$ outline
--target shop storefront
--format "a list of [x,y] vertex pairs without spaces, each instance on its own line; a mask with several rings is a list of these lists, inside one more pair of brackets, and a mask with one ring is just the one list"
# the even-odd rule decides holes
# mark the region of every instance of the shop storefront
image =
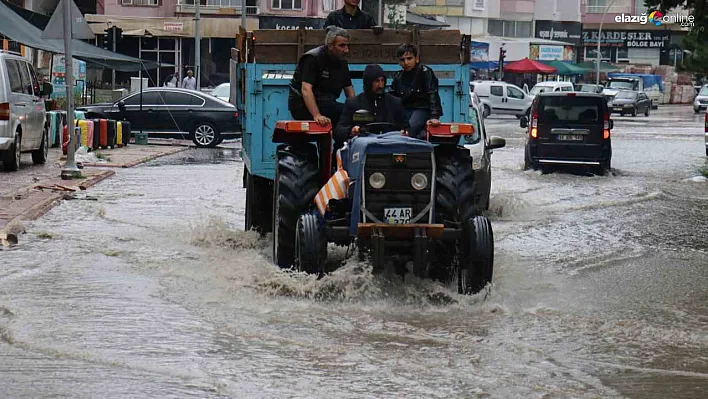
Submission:
[[597,50],[598,36],[600,43],[600,52],[601,60],[614,63],[625,63],[658,65],[669,58],[667,54],[662,57],[662,53],[670,49],[671,31],[635,31],[603,30],[600,37],[598,30],[582,30],[584,51],[582,55],[585,60],[595,60],[597,56]]
[[536,60],[559,60],[576,62],[583,44],[582,39],[582,24],[577,22],[566,22],[542,20],[538,20],[535,24],[535,37],[547,40],[554,40],[568,43],[572,46],[543,45],[531,46],[530,51],[530,58]]

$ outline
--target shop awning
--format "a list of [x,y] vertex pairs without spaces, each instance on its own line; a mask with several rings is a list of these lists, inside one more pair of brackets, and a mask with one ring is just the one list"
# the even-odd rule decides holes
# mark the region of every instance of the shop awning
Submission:
[[549,66],[557,69],[556,75],[582,75],[590,72],[589,68],[584,68],[577,65],[571,62],[558,60],[554,60],[550,61],[540,61]]
[[557,69],[536,61],[525,58],[524,59],[514,62],[507,64],[504,68],[504,72],[515,73],[521,73],[544,74],[551,74],[556,73]]
[[[623,69],[619,67],[616,67],[604,61],[600,62],[600,72],[613,72],[622,71]],[[597,69],[597,65],[596,61],[587,61],[577,64],[577,65],[581,67],[586,68],[591,72],[596,71]]]
[[470,62],[470,65],[471,69],[484,69],[493,70],[498,68],[498,62],[496,61],[472,61],[474,62]]
[[150,27],[152,28],[145,28],[130,30],[124,30],[122,34],[125,36],[152,37],[189,37],[189,35],[183,32],[173,31],[156,28]]
[[[63,41],[43,39],[41,30],[16,13],[3,2],[0,2],[0,20],[4,22],[0,26],[0,33],[12,40],[33,48],[63,55],[64,49]],[[74,39],[72,43],[73,56],[78,59],[104,67],[121,71],[139,71],[143,69],[155,69],[159,65],[153,61],[147,61],[102,49],[80,40]],[[164,63],[163,66],[171,66]]]

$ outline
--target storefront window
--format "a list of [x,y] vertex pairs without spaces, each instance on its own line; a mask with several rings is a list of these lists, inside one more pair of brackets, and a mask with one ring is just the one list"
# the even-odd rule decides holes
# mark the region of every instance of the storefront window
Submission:
[[[588,60],[597,59],[597,47],[585,47],[585,59]],[[606,47],[601,47],[601,60],[610,62],[612,53],[612,48]]]

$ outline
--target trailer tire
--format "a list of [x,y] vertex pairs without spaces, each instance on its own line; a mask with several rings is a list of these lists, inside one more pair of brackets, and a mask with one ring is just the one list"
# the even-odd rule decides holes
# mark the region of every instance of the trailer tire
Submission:
[[487,217],[481,216],[477,216],[465,222],[463,228],[463,240],[462,245],[463,255],[459,264],[458,275],[458,293],[468,295],[474,294],[482,290],[487,284],[491,283],[493,275],[494,249],[493,232],[491,225]]
[[278,159],[274,184],[273,207],[273,258],[275,263],[282,268],[288,268],[293,265],[295,256],[295,239],[298,220],[303,213],[311,209],[314,205],[313,201],[319,190],[319,173],[316,150],[314,146],[308,144],[303,146],[288,146],[278,150],[276,155]]
[[244,168],[244,177],[246,188],[245,228],[247,231],[252,229],[264,235],[272,231],[272,208],[273,202],[272,198],[273,192],[273,186],[271,181],[261,177],[250,174],[246,168]]

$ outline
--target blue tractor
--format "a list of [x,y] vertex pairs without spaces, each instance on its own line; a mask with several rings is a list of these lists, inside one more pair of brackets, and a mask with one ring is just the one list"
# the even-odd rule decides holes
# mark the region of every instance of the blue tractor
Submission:
[[[288,82],[300,54],[323,41],[324,32],[300,31],[254,31],[248,38],[232,65],[232,97],[239,109],[243,127],[244,186],[247,190],[246,209],[246,228],[273,233],[273,259],[278,266],[325,274],[328,243],[356,247],[361,260],[370,259],[375,271],[398,273],[413,272],[418,276],[448,282],[456,278],[459,293],[471,294],[479,291],[492,280],[494,251],[492,225],[474,206],[474,174],[470,152],[462,146],[475,129],[469,122],[468,66],[469,40],[455,31],[415,32],[403,31],[385,31],[382,37],[374,37],[370,31],[350,31],[350,67],[356,90],[361,91],[360,73],[367,63],[379,62],[386,71],[396,71],[395,48],[403,40],[419,44],[421,55],[441,62],[431,66],[438,76],[444,114],[440,126],[428,127],[426,140],[420,140],[402,135],[398,128],[387,124],[369,123],[365,112],[356,112],[363,134],[349,141],[336,159],[332,159],[332,126],[321,126],[312,121],[293,121],[287,110]],[[381,41],[380,54],[371,54],[371,41]],[[293,42],[298,51],[291,51]]]

